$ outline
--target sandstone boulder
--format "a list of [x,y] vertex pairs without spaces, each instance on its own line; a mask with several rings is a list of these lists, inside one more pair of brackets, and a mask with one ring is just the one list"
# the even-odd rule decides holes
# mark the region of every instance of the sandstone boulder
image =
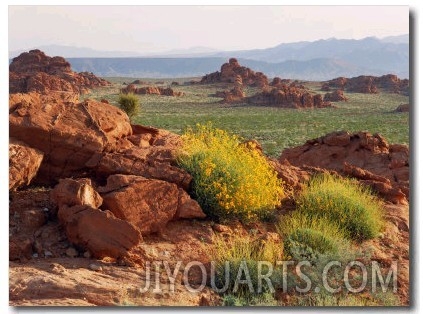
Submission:
[[51,199],[59,208],[65,206],[71,207],[77,205],[85,205],[90,206],[93,208],[99,208],[103,201],[101,197],[92,186],[91,180],[87,178],[75,179],[65,178],[67,179],[60,179],[59,183],[55,187],[51,192]]
[[176,184],[187,191],[192,180],[191,175],[176,165],[177,151],[181,144],[180,136],[167,131],[136,125],[132,125],[133,135],[129,138],[136,146],[129,149],[118,152],[104,153],[96,153],[85,165],[92,169],[98,177],[105,179],[110,175],[115,174],[123,174],[140,176],[151,179],[157,179]]
[[109,257],[118,258],[126,256],[129,250],[138,245],[142,238],[137,228],[130,223],[115,217],[110,211],[104,211],[93,208],[87,205],[77,205],[70,207],[65,205],[59,208],[58,216],[59,220],[64,226],[65,231],[68,238],[71,243],[85,250],[89,250],[95,258]]
[[295,190],[300,190],[303,184],[309,180],[311,176],[308,172],[298,167],[291,165],[287,159],[282,162],[278,162],[277,160],[270,159],[269,161],[270,165],[274,168],[278,176],[278,178],[282,180],[287,186],[291,187]]
[[22,186],[29,185],[31,181],[36,175],[43,159],[44,154],[40,151],[36,149],[30,147],[24,143],[20,142],[13,138],[10,138],[9,143],[9,190],[15,190]]
[[98,188],[104,200],[102,208],[109,210],[117,217],[130,222],[139,228],[140,232],[144,235],[161,231],[170,220],[181,218],[204,218],[205,216],[197,202],[191,199],[185,191],[179,188],[174,184],[159,180],[148,179],[137,176],[113,175],[108,178],[106,187]]
[[114,151],[120,147],[122,138],[132,134],[132,128],[126,114],[114,106],[92,100],[88,100],[81,103],[70,103],[53,97],[32,93],[28,94],[14,94],[9,96],[9,125],[10,135],[21,141],[28,143],[34,148],[45,154],[36,179],[41,183],[55,182],[59,178],[73,176],[86,169],[85,164],[95,153]]

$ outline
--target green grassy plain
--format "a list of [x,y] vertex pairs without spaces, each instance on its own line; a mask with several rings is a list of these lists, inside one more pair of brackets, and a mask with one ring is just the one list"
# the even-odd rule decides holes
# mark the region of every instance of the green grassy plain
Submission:
[[[278,157],[283,149],[303,144],[306,140],[319,137],[333,131],[346,130],[351,132],[364,131],[381,134],[391,143],[409,144],[409,113],[391,113],[397,106],[404,103],[409,103],[409,98],[406,96],[382,92],[378,94],[344,93],[350,101],[334,103],[338,108],[310,109],[287,109],[271,107],[256,106],[244,104],[229,105],[218,103],[222,99],[211,96],[218,90],[224,90],[225,86],[221,84],[211,85],[189,85],[171,86],[178,91],[182,91],[186,94],[181,97],[175,97],[152,95],[139,95],[142,108],[140,114],[132,120],[136,123],[165,129],[180,134],[186,126],[193,126],[197,123],[204,123],[211,121],[214,127],[224,129],[248,139],[256,139],[262,144],[265,152],[272,157]],[[106,78],[113,83],[112,87],[102,88],[95,90],[83,98],[107,99],[113,104],[117,105],[118,94],[123,82],[131,83],[136,78]],[[174,81],[183,84],[191,79],[148,79],[140,79],[147,82],[164,81],[167,86]],[[300,82],[315,92],[322,93],[319,82]],[[254,94],[258,89],[250,88],[245,91],[247,95]]]

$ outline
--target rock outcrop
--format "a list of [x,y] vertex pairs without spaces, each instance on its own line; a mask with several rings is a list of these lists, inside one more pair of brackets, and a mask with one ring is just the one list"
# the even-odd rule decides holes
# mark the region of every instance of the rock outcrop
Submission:
[[323,100],[322,96],[319,94],[313,94],[309,91],[305,89],[296,87],[292,87],[284,85],[283,89],[275,88],[268,88],[264,89],[261,93],[245,98],[245,101],[250,104],[256,105],[271,106],[287,108],[323,108],[333,106],[328,102]]
[[9,93],[17,93],[38,92],[43,94],[47,94],[53,92],[68,92],[78,94],[85,94],[92,88],[110,85],[110,83],[100,78],[96,77],[93,73],[85,72],[77,73],[72,71],[70,63],[61,57],[49,57],[39,50],[33,50],[25,52],[13,59],[9,67]]
[[352,78],[346,78],[342,77],[336,78],[327,82],[322,85],[322,89],[327,91],[331,88],[339,89],[351,92],[364,93],[378,93],[380,89],[387,92],[408,95],[409,93],[409,79],[400,79],[395,75],[391,74],[387,74],[380,77],[370,76],[360,76]]
[[31,181],[36,175],[43,159],[44,155],[41,151],[30,147],[24,143],[20,142],[13,138],[9,138],[9,190],[15,190],[19,187],[29,185]]
[[72,103],[33,93],[28,94],[12,94],[9,98],[9,125],[10,135],[23,142],[27,143],[44,154],[44,158],[37,177],[41,182],[48,184],[58,179],[76,175],[86,168],[85,163],[91,158],[93,154],[118,150],[125,137],[132,135],[132,128],[126,114],[114,106],[92,100],[88,100],[81,103]]
[[341,132],[334,132],[319,138],[307,141],[304,145],[297,147],[284,150],[279,160],[283,162],[287,159],[293,166],[310,166],[333,170],[341,174],[354,177],[371,186],[382,196],[388,200],[395,203],[400,203],[407,202],[409,191],[409,151],[408,146],[399,144],[389,145],[385,139],[377,134],[373,135],[367,132],[360,132],[352,134],[343,131]]
[[347,98],[344,94],[342,90],[335,90],[337,91],[330,92],[325,94],[323,99],[324,101],[333,102],[345,101],[349,100]]
[[225,83],[236,83],[240,84],[244,86],[255,86],[261,88],[268,85],[268,78],[261,72],[256,72],[247,67],[241,66],[236,58],[230,58],[228,63],[224,63],[221,67],[221,71],[214,72],[210,74],[203,76],[200,83],[202,84]]
[[122,89],[121,90],[122,93],[131,93],[145,95],[145,94],[150,95],[154,95],[173,96],[177,97],[185,95],[183,94],[185,93],[178,91],[176,91],[169,87],[145,86],[147,87],[137,87],[133,84],[129,84],[129,85]]

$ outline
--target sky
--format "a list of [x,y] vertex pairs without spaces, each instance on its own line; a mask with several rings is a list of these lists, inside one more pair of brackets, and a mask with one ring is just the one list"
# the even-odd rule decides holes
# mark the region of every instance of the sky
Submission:
[[10,5],[8,10],[9,26],[9,51],[32,48],[45,45],[61,45],[92,48],[96,50],[117,51],[131,51],[141,53],[151,53],[185,49],[193,47],[205,47],[221,50],[230,50],[264,48],[272,47],[282,43],[334,38],[359,39],[370,36],[383,37],[409,33],[409,6],[185,6],[52,6],[16,6]]

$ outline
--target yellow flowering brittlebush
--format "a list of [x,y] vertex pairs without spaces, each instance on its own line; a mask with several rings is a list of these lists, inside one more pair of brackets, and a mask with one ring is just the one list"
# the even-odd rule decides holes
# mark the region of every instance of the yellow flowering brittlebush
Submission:
[[281,181],[277,177],[276,172],[271,167],[264,156],[250,145],[244,145],[238,136],[228,134],[226,131],[214,128],[210,124],[204,125],[197,124],[195,128],[188,128],[183,135],[183,148],[179,155],[179,164],[193,176],[193,195],[208,215],[217,218],[223,219],[235,217],[244,220],[252,220],[265,216],[279,205],[284,194]]

